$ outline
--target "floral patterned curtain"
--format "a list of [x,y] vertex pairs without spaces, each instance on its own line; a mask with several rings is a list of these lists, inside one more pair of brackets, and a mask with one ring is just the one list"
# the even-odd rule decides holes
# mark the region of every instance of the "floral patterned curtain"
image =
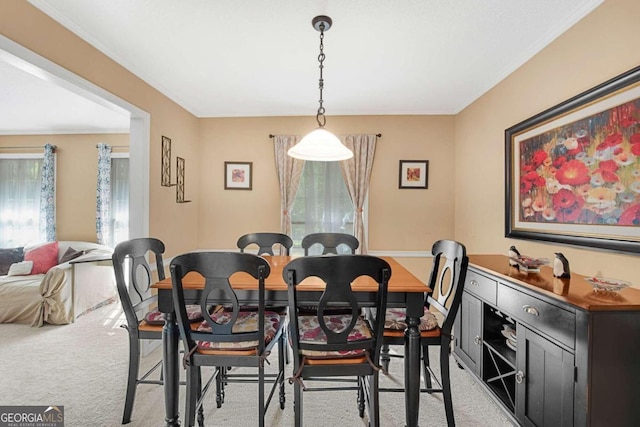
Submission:
[[96,225],[97,241],[99,244],[108,245],[111,235],[110,228],[111,220],[110,222],[111,185],[111,146],[103,143],[97,144],[98,154],[98,160],[96,206]]
[[40,240],[48,242],[56,240],[56,232],[55,175],[55,151],[56,147],[50,144],[44,145],[44,155],[42,167],[41,182],[40,201],[39,228]]
[[281,198],[280,204],[281,210],[281,232],[288,235],[292,234],[291,216],[290,211],[293,204],[300,181],[305,161],[288,156],[286,152],[298,142],[298,138],[293,135],[274,135],[275,158]]
[[341,167],[348,191],[354,206],[354,234],[361,244],[356,253],[367,254],[368,250],[368,243],[366,239],[364,226],[363,207],[369,188],[370,179],[374,158],[377,139],[377,135],[346,135],[340,139],[354,154],[353,158],[340,162]]

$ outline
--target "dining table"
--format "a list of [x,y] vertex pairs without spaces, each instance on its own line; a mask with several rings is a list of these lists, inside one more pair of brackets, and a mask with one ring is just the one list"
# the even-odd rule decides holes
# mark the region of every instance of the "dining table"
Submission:
[[[419,324],[423,313],[424,295],[430,288],[392,257],[381,256],[388,262],[392,270],[388,286],[387,307],[406,307],[407,323],[404,342],[404,373],[406,426],[413,427],[418,425],[420,393],[421,354]],[[179,357],[178,344],[179,334],[177,326],[172,294],[172,281],[169,277],[153,284],[152,288],[157,289],[158,309],[165,314],[165,323],[162,333],[165,412],[165,424],[171,427],[180,425],[178,405],[179,397]],[[295,256],[263,256],[269,263],[271,270],[265,281],[265,304],[272,306],[288,306],[287,285],[282,273],[284,268]],[[247,274],[238,272],[230,278],[231,285],[236,293],[240,304],[247,305],[256,304],[258,300],[258,281]],[[375,293],[379,287],[371,278],[363,277],[356,279],[351,285],[361,306],[375,306]],[[186,303],[199,303],[199,298],[204,286],[204,278],[196,273],[190,272],[182,279]],[[311,304],[317,303],[324,288],[324,284],[319,278],[311,277],[301,284],[303,288],[299,294],[299,302]]]

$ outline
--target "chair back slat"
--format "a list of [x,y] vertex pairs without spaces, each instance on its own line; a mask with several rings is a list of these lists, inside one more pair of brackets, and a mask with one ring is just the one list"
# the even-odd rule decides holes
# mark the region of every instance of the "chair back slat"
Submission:
[[468,263],[468,258],[466,254],[466,248],[461,243],[451,240],[441,240],[434,243],[432,247],[433,261],[429,282],[429,286],[432,290],[427,296],[425,305],[440,312],[444,318],[441,328],[444,333],[450,334],[461,300]]
[[[368,276],[378,283],[375,313],[385,313],[388,283],[392,271],[388,263],[380,258],[363,255],[345,255],[339,256],[325,255],[323,256],[308,256],[292,260],[283,270],[283,276],[288,284],[291,342],[295,353],[300,350],[333,351],[370,350],[373,357],[378,357],[384,322],[384,316],[377,315],[368,321],[372,331],[372,339],[361,339],[354,341],[348,341],[349,334],[352,332],[362,310],[355,293],[350,286],[357,277]],[[308,301],[299,302],[298,285],[309,277],[319,277],[325,284],[325,289],[317,304],[315,317],[326,337],[326,342],[316,343],[308,343],[300,342],[298,308],[303,307],[308,310]],[[351,317],[344,329],[338,331],[330,330],[325,321],[332,316],[328,312],[333,308],[350,308]]]
[[237,242],[237,245],[241,252],[245,252],[246,247],[253,245],[258,245],[258,250],[257,255],[274,255],[273,249],[274,245],[280,245],[282,255],[289,255],[291,247],[293,246],[293,241],[287,234],[268,232],[260,232],[256,233],[252,233],[246,234],[240,237]]
[[325,233],[312,233],[305,236],[301,242],[301,246],[304,250],[305,256],[310,255],[312,246],[319,245],[322,250],[322,255],[333,254],[338,254],[338,247],[345,247],[349,250],[351,254],[355,254],[356,250],[359,246],[359,242],[357,238],[351,234],[341,233],[323,232]]
[[[195,345],[195,341],[205,341],[234,342],[254,340],[260,340],[260,349],[264,348],[264,281],[271,271],[268,262],[262,258],[252,254],[232,252],[195,252],[176,256],[171,263],[172,287],[174,299],[174,304],[179,327],[187,348],[191,348]],[[236,293],[230,283],[230,277],[238,272],[247,273],[258,281],[258,327],[257,331],[241,332],[234,332],[233,329],[237,322],[241,307]],[[198,273],[205,278],[205,286],[200,294],[199,303],[203,317],[212,332],[200,331],[193,331],[190,326],[186,309],[183,281],[184,276],[192,272]],[[229,314],[226,323],[218,323],[212,317],[212,313],[216,310],[224,310]]]
[[112,260],[118,293],[129,327],[137,327],[137,323],[157,300],[156,296],[151,294],[152,272],[148,259],[154,258],[158,281],[165,278],[163,259],[165,247],[163,242],[155,238],[137,238],[119,243],[115,248],[112,256]]

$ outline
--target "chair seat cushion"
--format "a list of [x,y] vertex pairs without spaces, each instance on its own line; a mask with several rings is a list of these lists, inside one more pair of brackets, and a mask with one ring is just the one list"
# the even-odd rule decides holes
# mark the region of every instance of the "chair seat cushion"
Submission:
[[[387,329],[404,331],[407,327],[406,320],[406,309],[402,308],[390,308],[386,310],[384,329]],[[420,323],[418,327],[420,331],[428,331],[436,329],[439,325],[436,316],[425,307],[423,316],[420,319]]]
[[[215,341],[197,341],[198,350],[244,350],[257,348],[259,344],[258,340],[251,340],[249,341],[221,342]],[[233,333],[238,333],[257,332],[259,323],[259,313],[256,311],[240,311],[232,330]],[[271,342],[277,333],[280,326],[281,318],[277,313],[265,310],[264,315],[265,320],[264,323],[265,345]],[[215,323],[224,324],[231,320],[232,312],[226,311],[220,311],[212,314],[211,318]],[[212,332],[210,325],[204,320],[197,330],[200,332]]]
[[[164,313],[160,312],[158,309],[154,309],[146,314],[144,319],[148,324],[153,325],[164,325],[165,321]],[[186,305],[187,315],[191,323],[201,321],[203,320],[201,309],[199,305]]]
[[[298,316],[299,339],[300,343],[309,344],[326,344],[327,340],[326,336],[319,323],[317,316]],[[360,357],[365,354],[365,350],[361,349],[344,351],[328,351],[301,349],[300,353],[308,358],[323,359]],[[349,334],[347,339],[349,342],[372,339],[373,335],[372,331],[368,323],[363,318],[358,317],[355,326]],[[330,330],[335,331],[341,331],[347,328],[351,320],[351,314],[347,315],[340,315],[324,316],[325,323]]]

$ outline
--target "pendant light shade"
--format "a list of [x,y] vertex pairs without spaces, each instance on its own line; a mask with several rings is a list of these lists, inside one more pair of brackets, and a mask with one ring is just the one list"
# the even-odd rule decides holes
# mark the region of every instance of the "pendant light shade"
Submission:
[[295,158],[311,161],[336,161],[345,160],[353,157],[353,152],[343,145],[339,139],[330,132],[323,128],[326,123],[325,112],[323,105],[323,91],[324,85],[323,72],[325,55],[323,49],[324,31],[328,30],[332,24],[331,18],[324,16],[316,16],[312,21],[313,27],[320,32],[320,54],[318,55],[320,74],[319,84],[320,94],[319,107],[317,112],[316,119],[319,127],[315,130],[308,134],[298,143],[288,151],[288,155]]
[[321,127],[308,134],[297,144],[288,150],[288,155],[292,157],[304,160],[319,161],[337,161],[349,159],[353,157],[353,152],[343,145],[339,139],[330,132]]

